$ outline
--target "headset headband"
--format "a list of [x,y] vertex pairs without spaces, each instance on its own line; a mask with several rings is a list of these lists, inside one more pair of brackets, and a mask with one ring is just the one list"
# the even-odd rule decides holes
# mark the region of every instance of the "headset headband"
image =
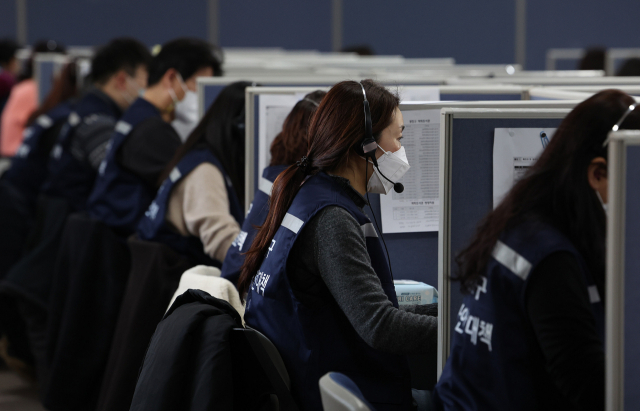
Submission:
[[358,151],[360,155],[366,157],[371,157],[375,164],[375,153],[377,148],[377,144],[375,140],[372,135],[372,123],[370,110],[369,103],[367,99],[366,92],[363,84],[361,82],[357,83],[361,86],[363,93],[364,99],[363,104],[364,108],[365,128],[365,134]]

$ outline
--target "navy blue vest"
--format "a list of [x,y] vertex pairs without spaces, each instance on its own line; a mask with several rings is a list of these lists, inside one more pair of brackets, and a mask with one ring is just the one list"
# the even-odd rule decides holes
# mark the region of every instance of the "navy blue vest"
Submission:
[[95,90],[87,93],[76,105],[74,110],[69,114],[68,119],[61,131],[57,143],[51,151],[51,155],[48,162],[48,174],[43,187],[43,193],[53,197],[61,197],[67,199],[74,210],[85,210],[87,199],[93,186],[96,176],[96,172],[88,163],[79,161],[71,154],[71,144],[74,132],[80,124],[92,115],[101,114],[110,116],[116,119],[122,114],[116,104],[100,91]]
[[152,200],[156,192],[155,187],[151,187],[139,177],[121,167],[116,160],[116,155],[129,134],[138,124],[152,117],[161,117],[160,111],[145,99],[139,97],[125,112],[116,126],[108,148],[107,154],[100,166],[98,175],[87,205],[90,215],[108,225],[123,235],[128,235],[134,232],[138,223]]
[[38,195],[47,175],[47,161],[49,157],[49,150],[46,150],[41,142],[42,135],[56,125],[66,120],[70,115],[72,108],[71,102],[63,102],[45,114],[39,116],[32,125],[25,130],[23,142],[12,159],[10,169],[3,175],[16,189],[20,191],[27,201],[31,204],[35,204]]
[[529,322],[525,304],[526,288],[537,265],[553,252],[564,251],[572,253],[580,263],[585,287],[589,294],[596,324],[603,340],[604,336],[604,305],[593,278],[582,257],[566,237],[550,226],[539,223],[526,223],[503,235],[495,247],[481,283],[473,294],[466,296],[458,313],[458,322],[452,331],[453,341],[451,353],[435,390],[435,400],[447,409],[484,410],[532,410],[545,409],[550,398],[557,397],[550,375],[544,369],[544,359],[540,357],[537,339]]
[[293,396],[304,410],[322,410],[318,381],[326,372],[333,371],[344,373],[356,383],[366,398],[379,410],[409,410],[411,402],[410,376],[406,357],[380,352],[370,347],[357,333],[335,301],[320,309],[312,309],[300,303],[294,295],[289,283],[286,267],[289,254],[299,234],[316,213],[328,206],[338,206],[347,210],[362,226],[366,239],[368,252],[374,269],[387,296],[394,306],[398,307],[394,286],[382,247],[375,230],[369,219],[355,204],[346,191],[327,174],[320,173],[306,180],[289,209],[272,241],[265,259],[252,281],[246,300],[245,320],[248,325],[264,334],[274,343],[283,359],[291,378]]
[[285,165],[266,167],[258,184],[258,189],[252,202],[239,234],[230,247],[223,263],[221,276],[236,285],[239,279],[241,268],[245,259],[244,253],[248,251],[258,230],[254,227],[259,227],[263,225],[269,210],[269,200],[273,183],[278,175],[288,167]]
[[229,212],[240,225],[243,220],[243,212],[230,180],[219,160],[207,149],[192,150],[185,155],[163,183],[157,193],[156,198],[152,201],[137,227],[137,235],[144,240],[161,242],[168,245],[181,254],[189,256],[195,263],[221,267],[221,262],[212,259],[204,252],[204,248],[200,238],[193,236],[185,237],[174,230],[165,220],[168,208],[172,190],[179,182],[199,165],[207,162],[212,164],[220,170],[224,177],[229,201]]

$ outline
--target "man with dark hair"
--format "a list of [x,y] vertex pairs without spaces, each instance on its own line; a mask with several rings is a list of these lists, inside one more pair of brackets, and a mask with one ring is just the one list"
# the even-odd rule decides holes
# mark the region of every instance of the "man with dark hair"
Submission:
[[19,47],[15,41],[9,39],[0,40],[0,113],[1,113],[8,98],[11,90],[16,81],[19,71],[19,64],[16,57],[16,53]]
[[91,216],[102,221],[124,236],[131,234],[135,229],[137,223],[155,196],[158,188],[160,175],[181,144],[180,138],[175,130],[169,123],[173,118],[178,104],[190,93],[195,94],[197,77],[213,75],[219,61],[213,56],[210,44],[196,39],[178,39],[165,44],[153,59],[150,66],[148,86],[143,95],[137,99],[125,113],[115,128],[108,153],[100,168],[100,172],[88,202],[88,209]]
[[151,54],[143,44],[132,38],[119,38],[113,40],[98,50],[92,61],[91,73],[93,86],[77,104],[62,129],[57,142],[52,150],[48,166],[49,172],[42,191],[49,196],[66,198],[73,210],[84,210],[96,177],[98,167],[106,154],[108,143],[118,119],[137,97],[140,90],[146,86]]

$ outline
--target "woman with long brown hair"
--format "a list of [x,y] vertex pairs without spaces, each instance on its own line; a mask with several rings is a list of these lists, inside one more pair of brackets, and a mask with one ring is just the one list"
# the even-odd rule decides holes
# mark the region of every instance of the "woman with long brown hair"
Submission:
[[[405,355],[436,349],[437,321],[431,307],[421,306],[399,309],[390,270],[375,229],[363,211],[366,192],[386,193],[390,186],[381,182],[381,171],[371,165],[376,161],[386,176],[397,181],[409,167],[401,144],[403,120],[398,97],[374,81],[366,80],[361,82],[347,81],[335,84],[323,99],[312,118],[309,128],[309,148],[303,157],[279,175],[273,185],[268,215],[247,254],[238,285],[241,295],[246,296],[245,323],[266,335],[279,350],[291,377],[293,396],[303,410],[322,410],[318,382],[321,376],[330,371],[342,372],[354,380],[365,396],[379,410],[402,410],[411,408],[410,376]],[[364,156],[373,156],[368,162]]]
[[477,410],[604,409],[604,284],[607,183],[607,135],[614,128],[640,129],[640,112],[634,111],[635,100],[619,90],[605,90],[579,104],[562,122],[551,141],[538,160],[495,209],[484,218],[469,246],[456,257],[459,269],[455,278],[467,294],[458,314],[458,322],[454,330],[451,354],[436,388],[434,397],[439,408],[447,410]]
[[308,94],[296,104],[283,123],[283,129],[273,140],[270,150],[271,158],[269,166],[263,170],[255,195],[243,224],[240,232],[229,249],[223,263],[221,276],[236,284],[237,284],[244,259],[244,254],[249,250],[257,231],[256,227],[262,226],[268,213],[268,205],[272,185],[277,176],[289,166],[299,159],[307,152],[308,146],[307,131],[311,117],[320,103],[326,92],[318,90]]

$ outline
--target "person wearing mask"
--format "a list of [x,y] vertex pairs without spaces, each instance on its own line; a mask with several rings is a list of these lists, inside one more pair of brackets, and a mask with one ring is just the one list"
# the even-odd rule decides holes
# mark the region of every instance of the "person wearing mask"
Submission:
[[22,142],[24,131],[27,126],[27,121],[38,106],[38,95],[37,82],[33,79],[34,67],[34,57],[36,53],[65,53],[65,47],[52,40],[47,41],[40,41],[35,44],[31,58],[27,62],[25,69],[19,76],[17,82],[13,88],[2,113],[0,137],[0,155],[4,157],[13,157]]
[[[187,138],[195,128],[199,122],[198,101],[198,96],[195,88],[196,86],[194,81],[193,88],[190,87],[184,98],[180,102],[176,104],[174,118],[171,124],[179,135],[182,142],[186,141]],[[210,45],[212,54],[214,58],[213,65],[213,76],[218,77],[223,75],[223,71],[222,67],[224,60],[222,49],[214,45]]]
[[196,79],[201,76],[211,76],[216,63],[208,43],[195,39],[178,39],[165,44],[152,60],[149,71],[149,84],[142,96],[136,99],[117,124],[110,142],[108,154],[100,166],[99,173],[88,201],[88,210],[90,215],[106,224],[123,236],[127,236],[134,232],[136,225],[153,199],[159,187],[158,180],[167,163],[172,159],[181,143],[179,136],[167,120],[173,117],[175,106],[191,91],[195,91]]
[[307,152],[308,146],[307,131],[311,117],[327,92],[318,90],[308,94],[295,105],[284,121],[282,131],[276,136],[271,145],[270,150],[271,158],[269,166],[263,170],[254,198],[240,232],[229,249],[223,263],[221,276],[236,285],[239,279],[241,267],[244,261],[244,255],[251,245],[255,236],[258,227],[264,223],[268,212],[268,204],[271,192],[271,188],[277,176],[289,166],[297,161]]
[[457,256],[458,270],[454,277],[466,293],[453,334],[451,353],[433,394],[437,408],[447,410],[604,410],[605,376],[604,339],[605,253],[607,182],[607,136],[612,129],[640,129],[640,113],[633,98],[618,90],[605,90],[580,103],[563,121],[537,161],[515,185],[498,206],[485,217],[467,247]]
[[47,175],[47,163],[51,150],[55,143],[62,127],[70,114],[79,92],[77,84],[77,69],[75,63],[69,63],[62,70],[54,83],[50,92],[38,109],[29,117],[22,144],[12,159],[10,168],[3,174],[3,179],[14,187],[24,198],[33,209],[42,185]]
[[161,177],[163,182],[155,198],[148,208],[137,229],[137,234],[140,239],[165,243],[197,264],[220,266],[233,240],[238,234],[243,220],[242,201],[244,190],[245,153],[244,144],[245,139],[244,126],[245,88],[251,85],[247,82],[235,82],[224,88],[209,109],[199,124],[166,167]]
[[124,111],[135,99],[140,91],[147,84],[148,68],[151,56],[146,47],[137,40],[129,38],[117,38],[100,48],[92,59],[90,76],[93,86],[76,104],[62,128],[57,141],[52,150],[48,163],[48,174],[41,191],[47,196],[65,199],[74,211],[85,210],[87,199],[93,186],[99,166],[106,153],[108,143],[117,121]]
[[16,54],[19,47],[17,43],[10,39],[0,40],[0,114],[1,114],[12,89],[16,82],[20,67]]
[[377,410],[409,410],[412,404],[410,373],[405,355],[427,351],[436,352],[437,309],[432,305],[398,307],[392,276],[377,232],[363,211],[367,192],[386,194],[395,186],[382,176],[398,181],[409,168],[401,141],[404,125],[398,97],[371,79],[360,82],[348,81],[335,84],[323,99],[312,118],[309,128],[309,148],[304,156],[280,174],[273,184],[269,212],[246,256],[238,284],[239,293],[246,297],[245,323],[268,337],[277,348],[291,377],[291,393],[302,410],[322,410],[318,381],[326,372],[333,371],[342,372],[352,379]]

